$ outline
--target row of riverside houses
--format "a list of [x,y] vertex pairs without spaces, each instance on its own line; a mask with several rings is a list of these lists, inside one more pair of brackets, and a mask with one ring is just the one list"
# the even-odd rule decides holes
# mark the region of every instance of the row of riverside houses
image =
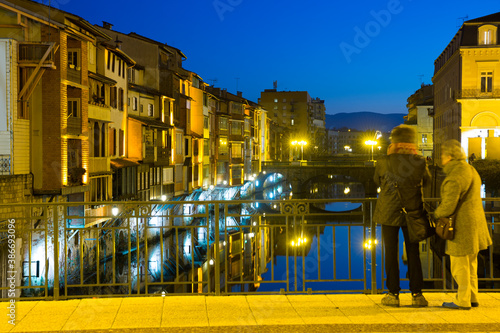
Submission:
[[[86,216],[109,216],[108,207],[97,205],[102,200],[165,200],[213,185],[237,186],[260,171],[261,161],[270,159],[267,142],[273,134],[272,123],[263,107],[244,98],[241,93],[233,94],[206,84],[200,76],[182,67],[185,56],[181,50],[134,33],[125,34],[112,30],[112,25],[106,22],[101,26],[92,25],[81,17],[29,0],[0,0],[0,83],[5,94],[0,95],[0,202],[9,203],[60,201],[96,202],[83,208]],[[0,221],[11,218],[18,208],[13,206],[0,211]]]
[[[287,161],[295,157],[290,139],[305,139],[320,153],[323,149],[325,134],[325,109],[323,100],[310,98],[308,92],[287,92],[290,109],[284,104],[278,111],[277,97],[272,98],[273,102],[260,104],[245,99],[240,91],[235,94],[206,84],[198,74],[183,68],[184,53],[179,49],[134,33],[122,33],[112,29],[112,24],[104,22],[102,26],[93,25],[76,15],[29,0],[0,0],[0,83],[1,87],[0,104],[0,203],[63,202],[90,202],[73,212],[87,216],[110,216],[110,207],[99,202],[115,200],[167,200],[213,186],[239,186],[261,172],[261,161]],[[13,205],[0,209],[0,222],[23,214],[22,208]],[[274,116],[267,113],[266,108],[272,108]],[[290,94],[301,95],[296,100]],[[277,113],[286,115],[282,120]]]

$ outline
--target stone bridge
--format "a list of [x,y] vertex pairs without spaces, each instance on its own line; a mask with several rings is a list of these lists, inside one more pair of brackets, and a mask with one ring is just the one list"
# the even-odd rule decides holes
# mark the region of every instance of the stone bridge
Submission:
[[282,174],[285,179],[292,184],[293,192],[298,194],[308,190],[308,186],[311,181],[332,178],[329,176],[338,175],[350,177],[351,181],[362,183],[365,189],[366,197],[376,197],[377,193],[377,188],[373,180],[375,166],[373,162],[354,162],[350,163],[326,162],[293,162],[287,163],[279,162],[277,163],[263,163],[262,168],[262,172],[259,177],[262,182],[271,174],[276,173]]

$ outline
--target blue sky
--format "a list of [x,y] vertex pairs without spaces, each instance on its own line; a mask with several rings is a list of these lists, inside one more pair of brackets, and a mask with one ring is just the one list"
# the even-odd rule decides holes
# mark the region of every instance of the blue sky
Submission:
[[369,0],[348,1],[314,0],[305,1],[277,0],[122,0],[50,0],[53,6],[80,16],[94,24],[102,24],[102,20],[114,24],[113,29],[124,33],[135,32],[181,49],[187,56],[184,67],[197,73],[207,82],[231,91],[241,90],[245,97],[256,102],[262,90],[273,87],[273,81],[278,81],[278,90],[307,90],[311,96],[324,98],[328,113],[367,111],[383,113],[406,113],[406,99],[419,88],[421,83],[431,83],[435,60],[457,31],[462,22],[461,17],[476,18],[500,11],[498,0],[467,1],[463,0]]

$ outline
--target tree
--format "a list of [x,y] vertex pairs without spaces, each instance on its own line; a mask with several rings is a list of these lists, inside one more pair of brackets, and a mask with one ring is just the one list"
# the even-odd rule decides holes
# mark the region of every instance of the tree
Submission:
[[491,193],[491,197],[495,197],[500,194],[499,190],[500,188],[500,160],[490,159],[486,159],[482,160],[475,160],[472,164],[479,174],[485,187],[486,192]]

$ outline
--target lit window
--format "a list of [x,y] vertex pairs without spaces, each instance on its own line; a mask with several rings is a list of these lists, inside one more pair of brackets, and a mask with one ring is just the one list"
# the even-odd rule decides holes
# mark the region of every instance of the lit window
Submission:
[[422,134],[422,143],[427,143],[427,134]]
[[148,104],[148,116],[153,117],[154,113],[154,108],[153,104]]
[[292,117],[291,122],[292,127],[294,124],[294,119]]
[[275,103],[278,103],[278,99],[276,97],[274,100]]
[[481,72],[481,92],[483,93],[488,92],[492,92],[492,88],[493,76],[492,72]]
[[67,108],[67,113],[68,117],[79,117],[79,109],[78,100],[74,99],[68,99]]

